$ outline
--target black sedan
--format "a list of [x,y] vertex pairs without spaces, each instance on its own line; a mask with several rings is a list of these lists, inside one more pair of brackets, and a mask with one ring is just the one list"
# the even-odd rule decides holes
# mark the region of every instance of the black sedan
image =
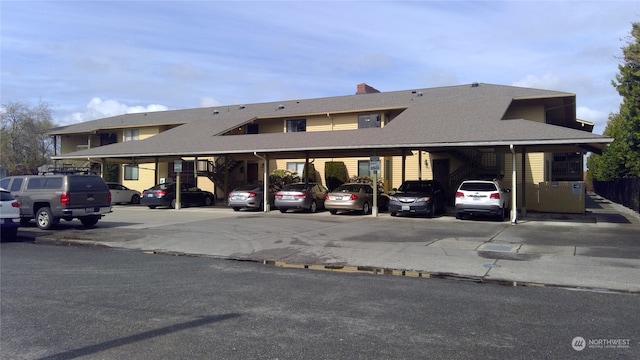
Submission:
[[[152,210],[159,206],[172,208],[176,207],[176,183],[165,183],[163,184],[158,184],[146,190],[144,190],[140,199],[140,204],[147,206]],[[200,189],[191,184],[185,183],[180,183],[180,203],[181,207],[196,206],[211,206],[215,204],[215,197],[213,193],[206,191]]]
[[403,182],[399,188],[389,197],[388,209],[391,216],[395,216],[398,214],[419,214],[423,215],[434,216],[439,212],[443,213],[446,211],[445,196],[444,190],[440,183],[434,180],[412,180]]

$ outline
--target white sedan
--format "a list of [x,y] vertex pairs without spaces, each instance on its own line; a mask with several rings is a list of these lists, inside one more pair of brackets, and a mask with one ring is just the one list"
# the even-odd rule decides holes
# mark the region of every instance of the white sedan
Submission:
[[110,190],[111,196],[111,204],[117,204],[124,203],[139,204],[140,202],[140,198],[141,194],[139,191],[131,189],[121,184],[117,183],[113,183],[109,182],[107,184]]

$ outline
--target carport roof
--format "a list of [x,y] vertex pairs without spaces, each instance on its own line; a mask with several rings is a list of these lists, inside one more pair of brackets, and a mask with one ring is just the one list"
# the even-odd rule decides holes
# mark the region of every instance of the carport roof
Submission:
[[[575,94],[545,90],[486,84],[474,84],[457,86],[276,102],[124,115],[72,125],[52,130],[51,135],[90,133],[103,129],[157,125],[180,125],[143,140],[125,142],[98,147],[59,156],[53,159],[71,159],[104,158],[125,163],[134,158],[140,163],[145,158],[167,158],[185,156],[208,156],[213,155],[266,153],[279,158],[296,158],[306,153],[313,157],[366,156],[373,154],[384,155],[399,155],[404,150],[419,149],[434,151],[458,147],[491,147],[495,149],[506,149],[510,146],[527,147],[528,151],[600,151],[613,139],[585,131],[523,119],[502,119],[512,102],[524,99],[575,98]],[[259,119],[304,117],[318,114],[330,116],[337,113],[360,113],[394,109],[400,114],[382,128],[332,131],[230,135],[222,135],[230,130]]]

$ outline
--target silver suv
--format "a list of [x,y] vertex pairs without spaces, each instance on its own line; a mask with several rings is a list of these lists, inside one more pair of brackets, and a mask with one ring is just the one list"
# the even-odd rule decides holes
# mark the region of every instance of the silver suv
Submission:
[[509,189],[503,189],[497,180],[468,180],[462,182],[457,191],[455,196],[456,219],[462,219],[465,215],[474,216],[490,216],[494,217],[503,222],[508,214],[510,202]]
[[20,203],[20,224],[25,225],[32,219],[36,219],[37,227],[44,230],[50,229],[62,219],[69,221],[77,218],[86,226],[94,226],[100,218],[111,211],[111,197],[109,189],[103,179],[97,175],[59,174],[11,176],[0,180],[0,186],[10,191]]

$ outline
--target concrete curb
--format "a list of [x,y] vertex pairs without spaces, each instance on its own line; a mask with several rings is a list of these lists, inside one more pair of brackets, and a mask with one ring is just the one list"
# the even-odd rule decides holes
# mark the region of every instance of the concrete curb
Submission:
[[[341,273],[355,273],[373,275],[384,275],[428,279],[439,279],[463,281],[476,283],[506,286],[539,287],[551,287],[583,291],[601,292],[627,294],[640,294],[640,291],[598,287],[573,286],[564,284],[521,281],[503,278],[490,278],[486,276],[477,276],[445,272],[435,272],[406,269],[351,265],[335,265],[292,263],[276,260],[259,260],[202,254],[187,253],[158,249],[154,250],[137,250],[146,254],[176,256],[198,257],[237,261],[244,261],[262,264],[281,268],[322,271]],[[36,238],[34,242],[40,244],[93,247],[118,248],[99,241],[76,239],[53,238],[45,236]]]

